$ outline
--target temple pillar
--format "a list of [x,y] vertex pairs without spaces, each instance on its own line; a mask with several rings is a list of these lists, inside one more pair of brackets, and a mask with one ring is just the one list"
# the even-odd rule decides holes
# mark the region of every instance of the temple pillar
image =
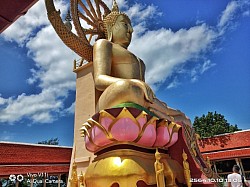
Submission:
[[61,175],[62,174],[58,174],[58,187],[60,187]]
[[44,176],[42,180],[43,180],[43,187],[46,187],[46,176]]
[[31,176],[30,187],[33,187],[34,185],[34,179],[33,175]]
[[83,123],[95,113],[96,94],[94,82],[92,72],[93,72],[93,68],[92,63],[88,63],[73,71],[76,73],[76,90],[75,111],[74,134],[74,142],[72,154],[71,158],[71,162],[69,176],[68,178],[71,179],[72,167],[72,163],[73,165],[74,161],[77,167],[77,172],[79,175],[81,171],[84,173],[90,162],[94,156],[94,155],[85,149],[85,145],[84,140],[81,136],[80,133],[80,129]]

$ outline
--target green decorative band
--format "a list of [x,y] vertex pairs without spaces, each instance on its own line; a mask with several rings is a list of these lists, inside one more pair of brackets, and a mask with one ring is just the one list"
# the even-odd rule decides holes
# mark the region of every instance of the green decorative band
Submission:
[[138,109],[144,111],[150,115],[153,116],[158,117],[157,115],[150,111],[146,108],[145,108],[142,106],[135,103],[129,102],[127,103],[122,103],[114,106],[111,108],[118,108],[129,107]]

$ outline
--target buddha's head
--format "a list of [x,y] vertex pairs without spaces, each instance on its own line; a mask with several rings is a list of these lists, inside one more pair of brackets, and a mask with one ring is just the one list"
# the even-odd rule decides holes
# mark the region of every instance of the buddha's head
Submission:
[[132,36],[133,29],[131,25],[131,22],[128,16],[124,13],[120,12],[117,4],[115,0],[113,1],[113,5],[111,13],[107,15],[104,19],[104,25],[105,35],[106,39],[107,39],[112,42],[115,43],[119,44],[124,47],[127,48],[130,43]]
[[155,153],[155,156],[156,160],[160,160],[161,159],[161,155],[158,151],[158,148]]

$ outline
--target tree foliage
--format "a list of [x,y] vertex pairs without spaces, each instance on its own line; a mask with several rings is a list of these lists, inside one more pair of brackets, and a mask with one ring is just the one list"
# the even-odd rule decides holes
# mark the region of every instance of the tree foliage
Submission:
[[240,130],[237,125],[232,125],[228,123],[224,116],[220,114],[215,111],[214,113],[209,111],[207,115],[204,115],[203,113],[202,117],[197,117],[196,115],[193,125],[194,130],[195,128],[196,133],[200,135],[202,137],[200,138],[208,137],[212,137],[216,135],[227,133],[229,133]]
[[42,144],[51,145],[59,145],[59,139],[57,138],[51,138],[51,139],[43,141],[38,142],[38,144]]

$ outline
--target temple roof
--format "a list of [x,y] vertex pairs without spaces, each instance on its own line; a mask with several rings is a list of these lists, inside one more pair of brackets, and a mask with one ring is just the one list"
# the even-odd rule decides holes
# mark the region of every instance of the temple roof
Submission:
[[9,26],[19,18],[20,16],[25,15],[29,8],[35,4],[38,0],[21,0],[23,1],[17,0],[1,0],[0,3],[0,33],[1,33]]
[[200,150],[204,157],[209,156],[210,159],[213,160],[227,159],[241,157],[250,157],[250,130],[244,130],[242,131],[238,131],[233,133],[229,133],[215,136],[216,137],[209,138],[205,138],[199,141],[199,144]]
[[1,156],[0,163],[0,176],[4,176],[12,174],[16,174],[17,171],[19,175],[20,174],[35,173],[39,172],[56,173],[68,173],[70,164],[71,154],[72,148],[70,147],[53,146],[49,145],[33,144],[16,143],[10,142],[0,142],[0,152]]

